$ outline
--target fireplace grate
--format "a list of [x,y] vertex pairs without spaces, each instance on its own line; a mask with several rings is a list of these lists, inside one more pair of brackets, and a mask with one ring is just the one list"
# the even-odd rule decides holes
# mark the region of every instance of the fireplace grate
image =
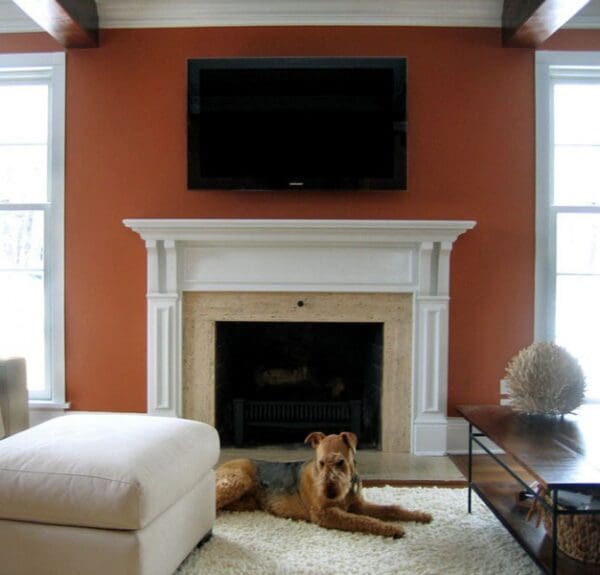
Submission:
[[349,430],[359,435],[360,431],[362,404],[361,400],[339,401],[271,401],[238,399],[233,400],[234,412],[234,441],[236,446],[244,446],[244,437],[249,428],[283,427],[288,428],[314,430]]

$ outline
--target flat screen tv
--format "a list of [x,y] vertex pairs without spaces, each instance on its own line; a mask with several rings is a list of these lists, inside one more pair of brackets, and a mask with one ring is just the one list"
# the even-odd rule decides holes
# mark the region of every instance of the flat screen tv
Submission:
[[193,189],[406,189],[406,60],[402,58],[238,58],[232,59],[192,59],[188,61],[188,188]]

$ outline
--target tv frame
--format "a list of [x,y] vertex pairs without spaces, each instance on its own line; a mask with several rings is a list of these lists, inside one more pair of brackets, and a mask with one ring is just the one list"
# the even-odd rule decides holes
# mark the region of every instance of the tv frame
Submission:
[[[258,190],[320,189],[325,190],[407,190],[407,58],[400,57],[278,57],[190,58],[187,63],[188,75],[187,140],[187,183],[190,190],[222,189],[251,191]],[[371,69],[379,67],[394,70],[393,106],[398,110],[399,117],[394,118],[394,159],[393,176],[385,178],[370,178],[338,177],[334,180],[321,178],[305,179],[299,186],[297,182],[289,182],[285,185],[274,184],[273,178],[206,177],[201,174],[199,162],[193,158],[197,155],[198,142],[201,135],[195,116],[199,116],[199,112],[193,112],[199,108],[199,72],[208,69],[267,69],[281,67],[293,69],[344,68],[358,68]]]

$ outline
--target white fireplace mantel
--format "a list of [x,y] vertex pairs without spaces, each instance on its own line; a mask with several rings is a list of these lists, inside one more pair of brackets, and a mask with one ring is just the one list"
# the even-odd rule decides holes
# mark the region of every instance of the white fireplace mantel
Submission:
[[181,293],[187,291],[363,292],[414,293],[412,396],[413,408],[412,452],[445,454],[447,438],[447,395],[448,317],[451,249],[458,236],[475,226],[475,221],[371,220],[246,220],[224,219],[127,219],[124,224],[139,234],[145,242],[147,250],[148,350],[148,413],[181,417]]

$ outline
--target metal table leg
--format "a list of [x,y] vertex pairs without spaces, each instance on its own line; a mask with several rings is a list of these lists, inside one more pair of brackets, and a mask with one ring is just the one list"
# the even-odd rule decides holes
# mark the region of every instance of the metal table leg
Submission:
[[471,513],[472,505],[471,506],[472,496],[472,443],[473,439],[472,432],[473,427],[471,423],[469,423],[469,434],[468,457],[468,513]]
[[558,489],[554,489],[552,492],[552,575],[556,575],[557,571],[557,544],[558,522],[558,516],[557,512],[558,506]]

